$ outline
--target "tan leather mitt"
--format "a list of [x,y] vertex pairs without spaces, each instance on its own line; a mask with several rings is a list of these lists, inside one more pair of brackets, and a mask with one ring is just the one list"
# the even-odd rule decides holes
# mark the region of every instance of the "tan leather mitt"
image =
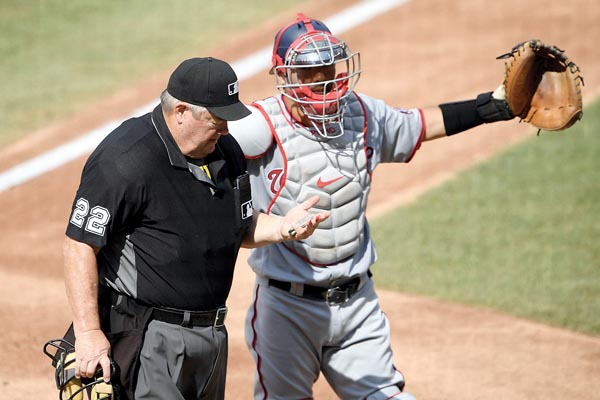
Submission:
[[510,108],[516,116],[540,129],[551,131],[567,129],[582,117],[582,87],[584,83],[578,66],[565,55],[564,51],[553,45],[546,45],[539,40],[529,40],[516,45],[509,53],[496,57],[500,59],[513,58],[506,66],[504,83],[506,94],[506,100]]

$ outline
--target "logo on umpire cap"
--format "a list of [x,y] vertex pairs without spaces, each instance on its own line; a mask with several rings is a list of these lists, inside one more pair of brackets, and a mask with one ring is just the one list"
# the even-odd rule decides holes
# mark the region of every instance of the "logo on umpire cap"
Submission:
[[237,81],[228,85],[228,92],[230,96],[235,94],[239,92],[239,81]]

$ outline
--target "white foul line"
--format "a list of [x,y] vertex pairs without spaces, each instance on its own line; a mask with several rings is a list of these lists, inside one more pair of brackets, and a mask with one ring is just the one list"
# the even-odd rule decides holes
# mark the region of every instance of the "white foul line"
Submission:
[[[82,156],[91,151],[98,145],[103,138],[120,125],[121,122],[131,117],[145,114],[151,111],[158,102],[158,99],[150,103],[136,109],[126,118],[111,121],[96,128],[73,140],[0,173],[0,192],[23,183]],[[331,30],[334,34],[338,35],[384,13],[397,6],[411,0],[365,0],[328,18],[323,21]],[[231,63],[232,67],[236,72],[240,81],[247,79],[269,68],[272,48],[268,46],[240,60]]]

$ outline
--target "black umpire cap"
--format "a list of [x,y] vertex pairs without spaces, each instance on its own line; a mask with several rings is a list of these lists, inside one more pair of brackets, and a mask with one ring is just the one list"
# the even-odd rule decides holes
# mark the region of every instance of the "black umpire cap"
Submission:
[[239,120],[251,114],[247,107],[239,101],[239,82],[236,74],[229,64],[221,60],[210,57],[205,58],[193,58],[183,61],[173,72],[168,83],[167,90],[169,94],[181,101],[204,107],[221,119],[229,121]]

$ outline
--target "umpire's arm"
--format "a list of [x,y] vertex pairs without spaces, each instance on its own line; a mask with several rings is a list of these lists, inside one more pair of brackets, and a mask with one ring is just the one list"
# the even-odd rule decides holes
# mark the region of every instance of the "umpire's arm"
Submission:
[[73,317],[73,325],[76,341],[75,345],[76,351],[76,358],[75,373],[77,377],[93,377],[99,364],[103,370],[103,378],[107,383],[110,379],[110,361],[108,357],[110,345],[100,327],[98,300],[98,271],[96,257],[99,249],[84,243],[65,237],[63,248],[64,264],[65,286]]
[[322,221],[326,220],[330,216],[330,211],[321,211],[315,214],[307,212],[319,202],[319,196],[313,196],[302,203],[289,210],[285,216],[269,215],[264,213],[256,212],[253,216],[253,222],[249,231],[245,236],[243,240],[242,246],[248,248],[254,248],[287,240],[303,240],[310,236]]

